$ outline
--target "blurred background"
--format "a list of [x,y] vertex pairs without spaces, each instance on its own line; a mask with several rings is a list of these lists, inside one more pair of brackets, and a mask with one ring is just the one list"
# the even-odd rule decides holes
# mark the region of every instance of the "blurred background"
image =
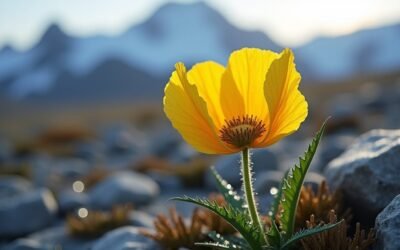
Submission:
[[[235,2],[223,1],[116,1],[60,1],[40,0],[33,3],[18,1],[2,1],[0,7],[0,100],[1,134],[5,136],[25,136],[35,130],[51,124],[84,123],[131,119],[150,111],[146,107],[150,106],[160,113],[163,90],[176,61],[182,61],[188,65],[205,60],[214,60],[225,65],[229,55],[233,50],[243,47],[255,47],[279,51],[285,47],[294,48],[297,66],[303,77],[302,88],[307,98],[317,105],[311,105],[313,114],[325,117],[364,105],[361,109],[367,110],[375,102],[388,102],[394,92],[380,93],[391,87],[395,88],[400,66],[400,4],[397,0],[375,1],[335,1],[330,3],[285,1],[277,3],[270,1]],[[323,110],[328,101],[344,93],[350,93],[356,96],[331,104],[328,110]],[[396,122],[382,118],[380,126],[395,126]]]
[[[41,187],[51,191],[55,197],[55,214],[30,227],[5,226],[8,222],[0,215],[0,239],[10,240],[48,227],[63,221],[64,215],[77,210],[83,218],[88,215],[81,208],[106,208],[116,204],[131,202],[136,206],[146,205],[150,214],[163,209],[162,197],[174,196],[188,186],[199,192],[212,187],[207,166],[216,163],[238,186],[240,176],[232,176],[229,166],[237,163],[237,158],[211,157],[198,154],[189,147],[172,128],[162,111],[163,90],[176,62],[181,60],[188,66],[200,61],[213,60],[225,65],[231,52],[242,47],[257,47],[278,52],[287,46],[294,50],[297,67],[303,77],[301,88],[310,103],[310,114],[301,130],[293,136],[265,151],[260,157],[275,166],[270,169],[286,170],[305,148],[308,140],[326,117],[332,116],[328,129],[328,137],[314,167],[317,174],[332,159],[341,153],[354,137],[372,128],[400,128],[400,1],[394,0],[278,1],[205,1],[129,0],[107,1],[2,0],[0,4],[0,181],[0,207],[10,197],[16,197]],[[131,189],[114,173],[122,171],[146,175],[128,180],[148,187],[143,190],[135,186]],[[135,193],[142,192],[138,198],[125,190]],[[24,212],[35,217],[33,209]]]

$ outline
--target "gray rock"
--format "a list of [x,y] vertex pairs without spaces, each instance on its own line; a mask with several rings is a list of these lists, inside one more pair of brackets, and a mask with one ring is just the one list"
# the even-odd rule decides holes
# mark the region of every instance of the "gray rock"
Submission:
[[177,152],[182,143],[182,139],[180,138],[176,132],[168,131],[167,132],[157,135],[153,138],[152,139],[151,145],[150,147],[151,153],[159,157],[169,157]]
[[44,246],[39,242],[35,240],[29,239],[19,239],[14,242],[8,245],[3,249],[8,250],[46,250],[49,249],[45,246]]
[[179,189],[183,188],[183,185],[181,179],[177,176],[168,175],[157,173],[149,173],[148,175],[155,181],[157,182],[161,190],[161,191],[166,190],[170,190]]
[[375,224],[377,235],[377,241],[375,247],[376,250],[400,250],[400,195],[397,195],[387,207],[377,216]]
[[32,189],[32,184],[27,180],[23,178],[16,176],[0,176],[0,202],[2,199],[9,198],[27,192]]
[[88,196],[84,193],[79,193],[71,191],[67,190],[69,191],[64,191],[59,193],[58,198],[59,210],[63,213],[70,212],[80,207],[85,207],[89,205],[89,200]]
[[39,230],[44,228],[53,222],[55,215],[57,212],[57,204],[53,196],[49,190],[45,189],[41,189],[33,191],[8,199],[3,199],[0,204],[0,237],[14,237],[19,236]]
[[147,145],[147,139],[145,135],[129,124],[121,123],[115,124],[104,129],[102,138],[105,144],[106,151],[110,154],[130,154],[138,152],[144,149]]
[[88,193],[91,206],[95,208],[110,208],[116,204],[132,203],[136,206],[144,205],[149,203],[157,197],[159,193],[159,188],[156,182],[145,175],[132,172],[117,172],[96,185]]
[[118,250],[156,250],[160,248],[154,241],[144,236],[139,233],[139,228],[130,226],[119,228],[110,232],[105,235],[94,244],[92,250],[111,250],[109,249]]
[[41,155],[36,157],[33,161],[33,168],[32,166],[33,174],[33,180],[36,186],[51,187],[57,190],[61,185],[66,185],[80,177],[87,175],[92,169],[92,166],[86,161],[82,159],[76,158],[60,158],[56,159],[43,155]]
[[42,248],[41,249],[51,250],[55,249],[76,250],[86,250],[90,249],[95,240],[91,239],[86,239],[74,237],[70,236],[68,231],[65,225],[61,225],[49,228],[35,233],[26,238],[32,241],[38,242]]
[[129,217],[129,225],[140,227],[153,228],[154,224],[154,217],[145,212],[137,210],[130,212]]
[[324,171],[324,170],[329,162],[341,155],[351,144],[355,139],[355,138],[356,137],[351,134],[347,133],[343,133],[341,134],[337,134],[324,137],[321,143],[321,145],[318,151],[317,150],[317,155],[319,155],[319,160],[318,165],[315,169],[319,170],[320,171]]
[[[241,186],[241,174],[240,165],[241,157],[240,153],[235,154],[221,157],[214,165],[216,170],[228,183],[237,188]],[[257,149],[252,151],[252,155],[251,157],[253,164],[253,171],[256,177],[263,172],[270,170],[278,170],[278,161],[273,153],[266,149]],[[216,189],[216,184],[213,176],[210,169],[206,174],[205,182],[207,187],[212,189]]]
[[333,189],[340,188],[343,192],[346,203],[352,207],[355,214],[360,216],[360,221],[366,223],[363,225],[372,225],[375,217],[400,191],[400,130],[373,130],[359,137],[341,156],[330,162],[325,172],[328,182]]
[[79,158],[92,162],[100,161],[104,159],[106,152],[105,144],[101,142],[93,141],[89,141],[91,142],[81,142],[76,144],[74,150],[74,155]]

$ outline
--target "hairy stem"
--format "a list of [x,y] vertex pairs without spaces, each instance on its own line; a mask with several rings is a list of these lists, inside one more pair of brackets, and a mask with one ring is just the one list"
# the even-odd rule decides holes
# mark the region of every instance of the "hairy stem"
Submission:
[[242,167],[243,187],[248,208],[249,213],[253,224],[257,226],[259,230],[263,235],[263,239],[265,244],[267,244],[264,231],[259,217],[255,200],[254,192],[253,188],[251,168],[251,162],[250,157],[249,150],[250,149],[246,148],[242,150]]

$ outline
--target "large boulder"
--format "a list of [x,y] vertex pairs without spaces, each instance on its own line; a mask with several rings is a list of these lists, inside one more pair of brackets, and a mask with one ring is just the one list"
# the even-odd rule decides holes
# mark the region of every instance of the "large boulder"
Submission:
[[52,223],[56,215],[58,208],[56,201],[54,197],[49,190],[45,189],[31,191],[8,199],[3,199],[0,204],[0,238],[11,238],[23,235],[45,228]]
[[375,247],[376,250],[396,250],[400,249],[400,195],[397,195],[389,205],[377,216],[375,224],[377,235],[377,241]]
[[146,205],[155,199],[159,193],[159,187],[155,181],[145,175],[132,172],[122,171],[114,174],[106,178],[106,179],[99,183],[88,192],[90,205],[94,208],[101,208],[108,209],[117,204],[133,203],[136,206]]
[[388,205],[395,196],[400,193],[400,130],[373,130],[358,138],[354,142],[342,155],[330,162],[325,172],[325,174],[331,187],[340,189],[343,191],[345,202],[352,207],[357,218],[368,225],[372,225],[377,214]]
[[119,228],[110,232],[105,235],[94,244],[92,249],[95,250],[111,250],[109,249],[118,250],[155,250],[160,249],[158,245],[152,240],[144,236],[139,232],[139,228],[130,226]]

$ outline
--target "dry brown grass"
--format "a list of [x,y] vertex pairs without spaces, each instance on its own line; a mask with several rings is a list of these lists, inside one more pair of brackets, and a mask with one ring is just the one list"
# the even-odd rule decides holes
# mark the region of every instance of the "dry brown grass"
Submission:
[[100,236],[105,233],[111,230],[128,224],[129,214],[132,209],[132,205],[120,205],[114,206],[110,212],[89,210],[87,217],[82,218],[75,214],[71,214],[67,215],[66,219],[67,223],[67,228],[70,234],[75,237],[90,238],[94,238]]
[[[365,230],[361,230],[359,222],[356,225],[356,230],[353,237],[348,237],[348,225],[346,221],[342,221],[339,225],[327,231],[317,234],[311,236],[303,239],[301,241],[302,248],[305,250],[367,250],[374,244],[375,240],[375,234],[372,228],[369,231],[367,235]],[[318,222],[315,218],[315,216],[311,215],[309,220],[306,223],[308,228],[313,228],[324,222]],[[337,223],[337,217],[334,211],[335,210],[331,210],[327,217],[327,223]]]
[[306,222],[312,214],[315,220],[319,222],[325,220],[333,209],[336,211],[340,219],[346,219],[346,221],[351,221],[351,216],[350,209],[345,209],[343,206],[342,196],[340,192],[336,191],[331,192],[326,182],[327,181],[322,181],[318,187],[317,193],[312,189],[311,185],[303,186],[301,191],[297,209],[296,214],[296,228],[300,229],[306,227]]
[[142,234],[156,241],[165,249],[171,250],[183,248],[194,249],[202,249],[194,245],[196,244],[194,243],[204,241],[205,237],[203,230],[203,224],[201,218],[199,209],[195,209],[192,215],[191,219],[189,223],[185,223],[184,218],[178,214],[175,208],[171,208],[169,212],[169,218],[163,214],[158,215],[154,222],[156,232],[150,232],[149,230],[143,229],[141,231]]

